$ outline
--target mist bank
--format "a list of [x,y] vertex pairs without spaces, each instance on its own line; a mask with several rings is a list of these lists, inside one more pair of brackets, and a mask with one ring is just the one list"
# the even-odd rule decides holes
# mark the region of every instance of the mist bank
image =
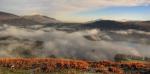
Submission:
[[[50,27],[42,27],[38,25],[34,26],[31,26],[27,28],[17,27],[19,26],[12,26],[4,24],[6,25],[0,25],[0,56],[3,57],[22,57],[27,56],[32,57],[30,56],[39,57],[56,57],[61,58],[80,59],[84,59],[96,61],[101,60],[113,60],[114,56],[121,53],[124,54],[130,54],[142,56],[146,56],[150,57],[149,51],[150,46],[149,42],[150,36],[150,32],[148,32],[137,30],[118,30],[112,31],[114,30],[107,31],[103,31],[99,29],[92,29],[80,30],[72,32],[69,32],[61,30],[57,30],[56,28]],[[88,38],[84,37],[86,36],[90,37]]]

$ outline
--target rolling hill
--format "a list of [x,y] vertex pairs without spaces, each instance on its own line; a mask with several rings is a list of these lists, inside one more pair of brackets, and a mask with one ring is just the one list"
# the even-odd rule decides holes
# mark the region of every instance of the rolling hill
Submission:
[[0,11],[0,21],[5,20],[12,19],[20,17],[18,16],[10,13],[2,12]]
[[123,22],[108,20],[97,20],[97,21],[86,23],[80,26],[80,28],[90,29],[94,28],[98,28],[102,30],[122,30],[133,29],[146,31],[150,31],[149,27],[150,29],[150,22],[146,21],[139,21],[129,22],[131,21]]
[[52,23],[61,23],[61,21],[59,21],[53,18],[41,15],[37,15],[25,16],[20,16],[13,14],[4,12],[0,12],[0,24],[5,24],[19,26],[23,26],[38,25],[44,25]]
[[23,16],[23,18],[35,21],[43,24],[56,23],[60,23],[62,22],[53,18],[41,15],[32,15],[30,16]]

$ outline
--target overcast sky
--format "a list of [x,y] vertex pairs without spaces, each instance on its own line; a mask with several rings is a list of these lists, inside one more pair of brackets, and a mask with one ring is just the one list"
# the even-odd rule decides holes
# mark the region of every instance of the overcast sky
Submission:
[[150,0],[0,0],[0,11],[3,11],[12,13],[20,15],[27,15],[38,14],[45,15],[64,21],[68,21],[73,22],[71,21],[78,22],[83,22],[98,19],[102,19],[121,20],[150,20]]

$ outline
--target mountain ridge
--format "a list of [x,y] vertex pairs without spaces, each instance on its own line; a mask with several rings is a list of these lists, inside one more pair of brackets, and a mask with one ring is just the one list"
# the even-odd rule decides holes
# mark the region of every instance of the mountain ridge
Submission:
[[0,11],[0,21],[3,20],[11,19],[18,18],[20,16],[13,14]]
[[150,27],[150,23],[146,21],[138,22],[140,21],[134,22],[123,22],[111,20],[98,20],[90,22],[89,22],[82,25],[79,27],[87,29],[98,28],[102,30],[121,30],[134,29],[148,31],[150,31],[149,29]]
[[0,24],[4,24],[15,25],[19,26],[34,25],[38,25],[36,24],[40,25],[39,24],[43,25],[46,24],[44,25],[51,23],[61,23],[61,21],[59,21],[54,18],[48,17],[49,16],[39,15],[33,15],[29,16],[29,15],[24,16],[20,16],[10,13],[0,11]]
[[[150,21],[123,21],[125,22],[110,20],[95,20],[97,21],[92,21],[85,23],[79,23],[81,24],[74,28],[84,29],[87,29],[98,28],[102,30],[122,30],[133,29],[146,31],[150,31]],[[0,10],[0,23],[3,24],[18,25],[26,26],[27,25],[40,25],[38,24],[43,25],[58,25],[58,23],[64,24],[66,22],[62,22],[54,18],[49,17],[44,15],[32,15],[20,16],[13,14],[5,12],[1,12]]]
[[44,15],[29,15],[31,16],[27,15],[25,16],[23,16],[23,18],[32,20],[38,22],[45,24],[54,23],[61,23],[61,21],[57,20],[54,18],[49,17]]

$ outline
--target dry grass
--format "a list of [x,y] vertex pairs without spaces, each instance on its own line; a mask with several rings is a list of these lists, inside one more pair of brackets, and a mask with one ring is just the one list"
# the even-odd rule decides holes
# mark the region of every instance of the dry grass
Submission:
[[143,73],[140,72],[144,72],[143,74],[147,73],[148,72],[150,72],[150,62],[118,62],[104,61],[96,62],[92,62],[80,60],[75,60],[61,59],[43,58],[1,58],[0,61],[0,68],[1,72],[0,74],[39,74],[43,73],[48,74],[48,73],[53,74],[88,74],[92,73],[112,74],[110,73],[117,74],[123,74],[127,73],[134,72],[134,74],[141,74]]

